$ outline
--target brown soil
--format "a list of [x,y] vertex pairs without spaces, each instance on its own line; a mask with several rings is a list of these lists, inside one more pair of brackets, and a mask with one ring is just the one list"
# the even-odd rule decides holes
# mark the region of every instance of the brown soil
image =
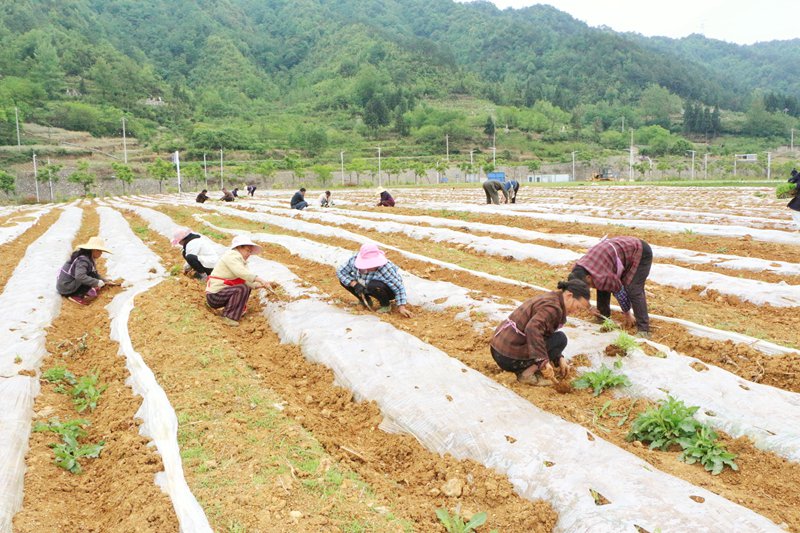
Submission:
[[37,239],[48,230],[51,225],[57,220],[62,213],[62,209],[54,209],[43,216],[31,227],[15,239],[0,246],[0,292],[4,288],[8,280],[12,275],[16,266],[25,254],[28,247]]
[[[50,356],[43,362],[42,371],[62,365],[79,377],[99,369],[100,382],[108,385],[95,411],[78,413],[67,395],[56,393],[54,385],[43,380],[41,392],[35,401],[36,421],[45,422],[56,417],[63,421],[79,418],[88,419],[91,423],[84,443],[106,442],[99,459],[82,459],[83,474],[75,475],[54,465],[53,451],[47,446],[60,440],[52,432],[32,433],[26,461],[27,469],[24,481],[24,499],[22,509],[14,518],[14,532],[66,531],[98,532],[121,531],[176,531],[178,526],[171,502],[154,482],[155,473],[163,470],[160,456],[147,439],[138,434],[139,422],[134,416],[142,401],[124,384],[128,374],[124,359],[118,356],[118,344],[109,340],[109,319],[104,307],[120,289],[112,288],[102,292],[97,301],[84,308],[64,301],[60,315],[48,330],[47,347]],[[84,208],[84,222],[74,243],[83,242],[98,231],[98,218],[93,208]]]
[[[697,465],[687,465],[678,461],[675,453],[654,451],[639,447],[625,441],[625,436],[636,413],[646,407],[646,402],[640,400],[637,408],[623,426],[613,431],[597,433],[615,444],[634,453],[664,471],[706,488],[780,522],[785,521],[795,528],[800,528],[800,511],[787,510],[796,503],[800,503],[800,496],[786,494],[784,483],[800,486],[800,466],[759,450],[747,439],[737,440],[737,448],[748,468],[740,473],[727,473],[720,476],[712,476]],[[591,394],[572,393],[566,403],[559,392],[550,387],[534,387],[518,384],[512,374],[500,371],[488,354],[488,334],[476,333],[469,323],[455,319],[456,312],[438,313],[413,307],[414,318],[406,320],[397,314],[381,315],[382,319],[437,347],[475,369],[511,388],[534,404],[569,421],[584,425],[591,431],[599,431],[592,423],[592,413],[601,408],[607,397],[594,398]],[[339,287],[334,275],[315,263],[293,256],[281,247],[266,244],[264,255],[287,266],[305,281],[332,295],[341,295],[343,299],[350,298]],[[771,480],[764,484],[764,473],[760,466],[762,462],[768,465],[769,475],[780,475],[783,481]],[[631,400],[614,400],[623,404]],[[357,308],[356,313],[369,313]]]
[[[323,529],[318,520],[343,529],[348,520],[364,516],[364,501],[371,499],[412,523],[415,530],[432,531],[440,528],[434,514],[436,508],[461,506],[463,512],[489,511],[489,527],[504,531],[550,531],[557,517],[550,506],[541,502],[530,502],[515,496],[508,479],[472,462],[437,456],[423,449],[413,437],[387,434],[377,430],[382,415],[373,403],[354,403],[351,392],[333,385],[332,371],[306,361],[297,347],[282,345],[261,316],[256,301],[237,330],[227,329],[201,307],[202,287],[183,278],[167,282],[142,295],[134,312],[133,341],[167,389],[181,419],[203,420],[190,430],[182,423],[184,457],[191,450],[202,448],[207,459],[216,462],[216,468],[203,468],[204,463],[186,459],[187,482],[207,509],[218,509],[219,514],[208,513],[217,526],[233,520],[249,529],[262,530],[271,522],[285,522],[288,509],[299,509],[303,514],[293,531],[317,531]],[[330,501],[309,498],[298,490],[282,491],[265,502],[262,491],[253,486],[253,472],[258,472],[268,484],[275,484],[275,450],[262,452],[262,444],[275,446],[276,435],[259,430],[258,424],[235,423],[241,416],[241,395],[236,389],[246,377],[260,387],[270,387],[288,404],[285,411],[310,432],[341,468],[367,483],[376,494],[353,498],[361,507],[330,508]],[[151,247],[170,262],[178,262],[178,249],[167,249],[166,240],[159,237]],[[454,477],[464,483],[461,497],[444,496],[443,485]],[[232,353],[234,359],[209,356],[219,344]],[[166,329],[141,327],[156,317],[167,321]],[[315,480],[323,474],[316,470],[305,474]],[[202,367],[204,354],[215,366]],[[171,349],[173,344],[184,347],[178,354]],[[227,368],[222,377],[218,367]],[[174,320],[179,328],[168,326]]]
[[606,356],[611,357],[626,356],[627,352],[621,348],[612,344],[605,347],[604,352]]

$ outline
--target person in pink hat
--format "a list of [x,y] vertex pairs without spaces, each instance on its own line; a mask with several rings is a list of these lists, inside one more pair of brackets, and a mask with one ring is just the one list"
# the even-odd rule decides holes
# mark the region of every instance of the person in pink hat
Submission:
[[337,276],[342,286],[355,296],[369,309],[373,308],[372,298],[378,299],[380,306],[378,312],[386,313],[391,311],[391,301],[394,300],[398,311],[401,315],[408,318],[412,316],[411,312],[406,308],[407,300],[405,287],[397,266],[387,259],[384,252],[374,243],[367,243],[362,245],[358,253],[353,256],[344,264],[337,269]]
[[183,270],[186,275],[205,281],[212,271],[219,259],[212,242],[208,238],[193,232],[188,228],[177,228],[173,235],[171,242],[173,246],[181,245],[182,249],[182,254],[187,263]]

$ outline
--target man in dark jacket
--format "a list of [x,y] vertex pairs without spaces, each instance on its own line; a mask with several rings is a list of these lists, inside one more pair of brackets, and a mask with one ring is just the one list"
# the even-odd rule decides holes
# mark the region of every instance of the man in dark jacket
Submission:
[[483,188],[486,195],[486,203],[500,205],[498,192],[502,192],[505,198],[505,203],[508,203],[509,195],[502,182],[495,180],[488,180],[483,183]]
[[304,199],[304,197],[306,190],[305,188],[300,188],[293,196],[290,203],[292,209],[302,210],[309,205]]
[[207,191],[208,190],[204,189],[197,195],[196,199],[196,203],[204,203],[207,199],[208,201]]

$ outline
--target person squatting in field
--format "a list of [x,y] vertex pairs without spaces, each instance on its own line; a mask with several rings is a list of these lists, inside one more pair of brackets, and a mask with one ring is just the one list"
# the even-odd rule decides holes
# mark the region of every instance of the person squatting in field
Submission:
[[622,324],[629,328],[635,324],[640,336],[649,337],[649,319],[645,289],[645,283],[652,265],[652,250],[647,242],[634,237],[605,238],[588,250],[586,254],[576,262],[568,278],[584,281],[589,287],[597,289],[597,309],[603,317],[609,317],[611,313],[610,304],[610,297],[613,292],[624,314]]
[[306,202],[304,197],[306,192],[306,188],[300,188],[293,196],[290,201],[290,206],[292,209],[301,210],[307,207],[308,203]]
[[98,296],[100,290],[106,285],[118,285],[118,284],[100,276],[97,270],[96,261],[104,252],[111,253],[106,247],[104,241],[99,237],[91,237],[87,242],[78,246],[69,259],[62,267],[58,275],[56,288],[59,294],[66,297],[72,302],[82,305],[87,305]]
[[325,192],[321,193],[318,199],[319,206],[324,208],[329,207],[333,205],[331,198],[331,193],[328,189]]
[[208,190],[204,189],[197,195],[196,200],[197,203],[205,203],[205,201],[209,198],[207,194]]
[[792,192],[793,197],[787,205],[791,209],[796,211],[800,211],[800,172],[796,169],[792,169],[788,183],[792,183],[795,184],[795,188]]
[[509,197],[512,204],[516,203],[516,197],[519,190],[520,184],[515,180],[510,180],[502,184]]
[[498,326],[490,343],[490,352],[494,360],[502,370],[514,372],[519,382],[537,385],[548,385],[555,382],[555,367],[561,379],[568,375],[569,366],[562,354],[568,342],[566,335],[558,330],[564,325],[569,314],[590,308],[589,298],[590,292],[589,287],[582,281],[574,279],[557,283],[558,290],[526,300]]
[[498,191],[504,195],[506,204],[509,200],[509,193],[501,182],[492,179],[484,182],[482,186],[486,195],[486,203],[490,204],[500,205]]
[[247,236],[237,235],[233,240],[230,248],[219,260],[208,278],[206,286],[206,305],[212,309],[224,308],[222,314],[224,323],[231,326],[238,326],[239,321],[246,310],[247,301],[253,288],[272,288],[274,284],[259,277],[248,269],[246,264],[249,257],[260,253],[263,249],[254,243]]
[[379,312],[385,313],[391,311],[391,301],[394,299],[398,312],[407,319],[413,315],[406,307],[407,299],[405,287],[397,266],[387,259],[384,252],[372,243],[363,244],[358,253],[354,255],[345,263],[338,268],[336,273],[341,285],[363,303],[367,308],[372,309],[372,298],[376,298],[380,304]]
[[395,207],[395,201],[388,190],[383,187],[379,187],[378,190],[380,197],[377,206],[386,207]]
[[207,277],[211,273],[219,258],[210,240],[205,237],[193,232],[188,228],[179,228],[174,233],[171,243],[173,246],[180,245],[182,248],[182,254],[187,263],[183,269],[184,274],[205,281]]

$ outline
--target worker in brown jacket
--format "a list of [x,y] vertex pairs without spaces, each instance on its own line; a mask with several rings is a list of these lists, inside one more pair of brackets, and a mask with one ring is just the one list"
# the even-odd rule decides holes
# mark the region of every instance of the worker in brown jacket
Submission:
[[590,293],[588,286],[581,280],[572,280],[558,283],[558,290],[530,299],[521,304],[511,315],[496,328],[490,347],[492,357],[501,369],[516,373],[518,382],[545,385],[555,382],[555,372],[554,367],[559,369],[559,378],[567,377],[569,367],[562,353],[567,344],[567,336],[558,330],[565,324],[568,314],[590,309],[589,297]]

